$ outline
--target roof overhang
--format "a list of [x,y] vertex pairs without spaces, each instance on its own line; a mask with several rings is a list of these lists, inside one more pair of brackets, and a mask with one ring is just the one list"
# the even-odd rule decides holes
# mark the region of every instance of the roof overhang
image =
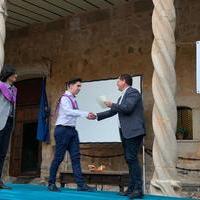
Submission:
[[37,23],[46,23],[54,21],[66,16],[75,15],[86,12],[90,12],[90,11],[102,9],[111,8],[120,4],[127,2],[129,0],[33,0],[8,0],[7,3],[8,17],[6,21],[6,26],[8,30],[18,29]]

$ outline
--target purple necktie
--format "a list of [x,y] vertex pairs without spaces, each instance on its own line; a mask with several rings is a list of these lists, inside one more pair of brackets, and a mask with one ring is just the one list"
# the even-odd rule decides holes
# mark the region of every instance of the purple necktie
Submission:
[[78,106],[78,104],[75,98],[74,99],[74,103],[75,107],[74,105],[75,109],[79,109]]

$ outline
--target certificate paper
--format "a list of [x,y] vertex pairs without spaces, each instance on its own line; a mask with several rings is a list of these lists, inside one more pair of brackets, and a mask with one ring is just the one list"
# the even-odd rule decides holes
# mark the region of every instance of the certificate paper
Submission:
[[97,101],[101,108],[105,109],[106,108],[108,107],[103,103],[106,101],[107,101],[107,97],[102,95],[103,96],[99,96],[99,99],[98,97]]

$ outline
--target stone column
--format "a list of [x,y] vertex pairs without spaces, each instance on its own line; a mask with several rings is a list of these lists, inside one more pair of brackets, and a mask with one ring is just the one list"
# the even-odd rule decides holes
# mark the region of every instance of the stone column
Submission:
[[179,183],[177,179],[176,163],[177,159],[177,144],[175,136],[177,121],[177,112],[175,99],[176,83],[176,76],[174,67],[175,63],[176,51],[175,37],[174,35],[176,19],[174,4],[174,0],[153,0],[154,6],[152,21],[152,26],[154,37],[152,48],[152,59],[154,67],[154,70],[152,82],[152,88],[154,100],[155,101],[153,109],[153,128],[155,136],[153,146],[153,160],[155,168],[150,187],[151,193],[166,195],[177,195],[177,190],[179,187]]
[[7,14],[6,5],[6,1],[4,0],[0,0],[0,72],[4,64],[4,46],[6,31],[5,26],[5,22]]
[[[1,71],[4,64],[4,45],[6,33],[5,23],[7,14],[6,3],[6,1],[4,0],[0,0],[0,71]],[[7,178],[8,178],[9,172],[9,164],[10,152],[10,148],[9,148],[4,164],[2,175],[4,179]]]

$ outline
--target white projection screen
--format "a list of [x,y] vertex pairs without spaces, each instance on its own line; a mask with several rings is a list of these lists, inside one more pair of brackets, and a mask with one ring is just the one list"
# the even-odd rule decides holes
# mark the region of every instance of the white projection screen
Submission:
[[[117,102],[117,99],[121,96],[121,92],[118,89],[116,85],[117,81],[117,77],[116,79],[101,80],[97,80],[88,82],[83,82],[81,92],[77,96],[77,100],[79,105],[79,109],[81,110],[93,112],[95,113],[104,111],[109,109],[104,109],[98,104],[98,100],[99,96],[105,96],[113,102]],[[94,120],[89,120],[85,118],[79,118],[77,122],[77,129],[79,133],[79,138],[81,143],[101,143],[116,142],[120,142],[119,132],[118,127],[118,117],[116,114],[115,116],[100,121]],[[142,93],[142,80],[141,76],[133,76],[133,87],[137,89]]]
[[200,41],[197,41],[196,44],[196,91],[199,95],[200,93]]

